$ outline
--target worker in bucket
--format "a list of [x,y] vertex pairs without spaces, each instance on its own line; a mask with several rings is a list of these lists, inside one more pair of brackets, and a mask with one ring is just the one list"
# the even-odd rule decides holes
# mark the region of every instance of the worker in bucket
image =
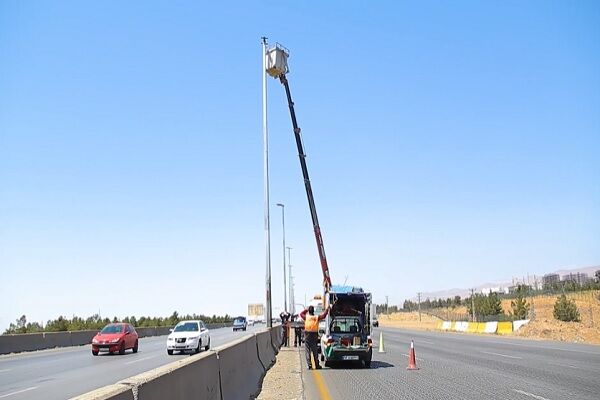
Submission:
[[299,314],[300,318],[305,321],[305,350],[307,363],[309,369],[312,369],[311,353],[313,357],[316,369],[320,369],[321,368],[318,356],[318,335],[319,321],[325,319],[331,307],[329,306],[324,312],[319,315],[314,315],[314,307],[311,305]]

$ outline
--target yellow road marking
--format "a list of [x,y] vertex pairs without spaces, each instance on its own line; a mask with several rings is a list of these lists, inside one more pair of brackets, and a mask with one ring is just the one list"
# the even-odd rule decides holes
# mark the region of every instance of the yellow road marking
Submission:
[[323,400],[331,400],[331,397],[328,391],[325,383],[321,375],[320,371],[314,371],[315,373],[313,374],[319,394],[320,399]]

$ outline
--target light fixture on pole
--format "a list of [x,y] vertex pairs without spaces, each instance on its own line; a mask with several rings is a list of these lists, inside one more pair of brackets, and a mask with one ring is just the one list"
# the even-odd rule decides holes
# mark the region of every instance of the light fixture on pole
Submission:
[[261,39],[262,43],[262,81],[263,85],[262,102],[263,141],[264,155],[264,162],[263,166],[264,178],[264,218],[265,240],[266,266],[266,322],[268,327],[272,327],[271,281],[270,239],[270,217],[269,208],[270,204],[269,195],[269,183],[268,140],[267,113],[267,82],[266,77],[267,59],[267,38],[263,36]]
[[287,312],[287,304],[286,295],[287,297],[286,291],[287,293],[286,284],[287,279],[286,276],[286,260],[285,251],[286,247],[285,242],[285,215],[284,208],[285,210],[285,205],[281,203],[277,203],[276,205],[282,209],[282,230],[283,252],[283,270],[284,284],[283,288],[284,302],[284,311]]

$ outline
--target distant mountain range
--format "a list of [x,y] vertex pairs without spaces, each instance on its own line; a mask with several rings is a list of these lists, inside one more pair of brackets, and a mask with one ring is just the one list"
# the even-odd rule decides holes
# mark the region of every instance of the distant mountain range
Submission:
[[[488,288],[506,287],[525,282],[526,284],[534,285],[536,281],[540,283],[543,275],[526,275],[521,277],[516,277],[511,281],[507,281],[489,282],[478,285],[474,287],[476,293],[481,293],[481,289]],[[470,288],[455,288],[451,289],[431,292],[425,292],[421,294],[421,300],[430,299],[445,299],[450,297],[459,296],[463,298],[470,296]],[[560,275],[561,277],[571,273],[586,273],[590,278],[594,276],[595,271],[600,270],[600,265],[592,266],[570,269],[560,269],[550,273],[555,273]],[[409,300],[415,301],[418,299],[414,297]]]

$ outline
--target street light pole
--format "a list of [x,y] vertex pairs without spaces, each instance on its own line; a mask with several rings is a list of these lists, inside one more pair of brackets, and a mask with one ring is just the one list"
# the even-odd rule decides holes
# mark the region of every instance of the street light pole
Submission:
[[281,203],[277,203],[277,207],[281,207],[282,213],[282,224],[283,230],[282,228],[283,248],[283,268],[284,284],[283,288],[284,302],[284,311],[287,312],[287,308],[286,291],[287,293],[286,284],[287,279],[286,276],[286,259],[285,252],[286,248],[285,241],[285,212],[284,214],[285,205]]
[[289,288],[289,295],[290,309],[294,311],[295,308],[293,304],[293,299],[292,301],[293,296],[292,275],[291,254],[291,247],[285,247],[288,251],[288,268]]
[[266,265],[266,322],[268,327],[272,327],[271,283],[270,236],[270,215],[269,208],[270,204],[269,195],[269,178],[268,145],[267,109],[267,90],[266,71],[267,37],[262,36],[262,81],[263,85],[262,102],[263,141],[264,153],[264,218]]

